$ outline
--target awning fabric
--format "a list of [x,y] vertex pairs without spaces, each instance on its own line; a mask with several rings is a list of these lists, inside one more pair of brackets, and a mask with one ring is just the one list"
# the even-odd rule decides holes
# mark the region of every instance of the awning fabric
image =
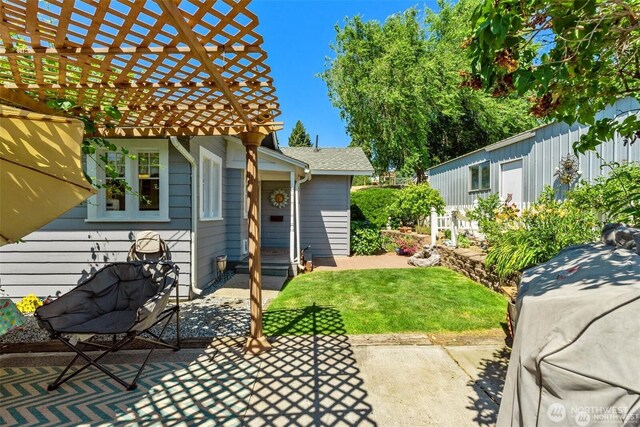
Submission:
[[0,246],[17,241],[31,232],[43,226],[97,192],[86,179],[83,173],[81,147],[84,128],[81,122],[74,119],[38,114],[0,105]]

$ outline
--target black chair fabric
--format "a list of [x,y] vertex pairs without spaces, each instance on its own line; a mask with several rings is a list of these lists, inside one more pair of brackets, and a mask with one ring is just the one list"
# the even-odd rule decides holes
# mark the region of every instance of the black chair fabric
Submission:
[[166,306],[171,292],[178,283],[178,269],[171,261],[151,262],[132,262],[111,264],[95,273],[74,289],[51,303],[38,308],[35,315],[41,327],[52,333],[75,333],[116,334],[134,331],[142,331],[153,325]]

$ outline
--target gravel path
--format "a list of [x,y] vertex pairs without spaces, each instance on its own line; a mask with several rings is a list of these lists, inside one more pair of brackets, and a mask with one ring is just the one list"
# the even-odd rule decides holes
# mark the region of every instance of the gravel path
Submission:
[[[210,294],[204,297],[190,301],[180,302],[180,329],[182,338],[212,337],[210,338],[242,336],[248,334],[250,320],[249,299],[229,298],[220,298]],[[0,337],[0,343],[22,343],[51,341],[47,333],[39,327],[33,315],[25,315],[25,322],[20,328],[15,328]],[[167,328],[163,337],[168,339],[175,338],[176,334],[175,322],[172,322]],[[269,304],[270,300],[264,300],[264,308]]]

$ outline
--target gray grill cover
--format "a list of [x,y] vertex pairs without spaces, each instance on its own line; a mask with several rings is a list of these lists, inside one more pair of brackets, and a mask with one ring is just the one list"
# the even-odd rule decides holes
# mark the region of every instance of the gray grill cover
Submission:
[[640,425],[640,257],[635,251],[607,246],[598,243],[567,248],[549,262],[525,271],[517,298],[518,314],[517,328],[498,418],[498,426],[531,426]]
[[36,311],[36,317],[41,327],[51,332],[107,334],[122,333],[133,331],[143,331],[152,325],[166,306],[172,290],[178,283],[178,269],[172,262],[164,261],[160,263],[136,262],[111,264],[97,272],[71,291],[49,304],[39,307]]

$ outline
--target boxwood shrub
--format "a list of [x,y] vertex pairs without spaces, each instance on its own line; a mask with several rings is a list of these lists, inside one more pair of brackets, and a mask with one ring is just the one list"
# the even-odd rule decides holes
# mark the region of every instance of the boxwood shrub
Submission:
[[369,188],[356,191],[351,193],[351,221],[368,221],[372,226],[378,230],[386,226],[389,215],[388,207],[397,199],[400,190],[395,188]]

